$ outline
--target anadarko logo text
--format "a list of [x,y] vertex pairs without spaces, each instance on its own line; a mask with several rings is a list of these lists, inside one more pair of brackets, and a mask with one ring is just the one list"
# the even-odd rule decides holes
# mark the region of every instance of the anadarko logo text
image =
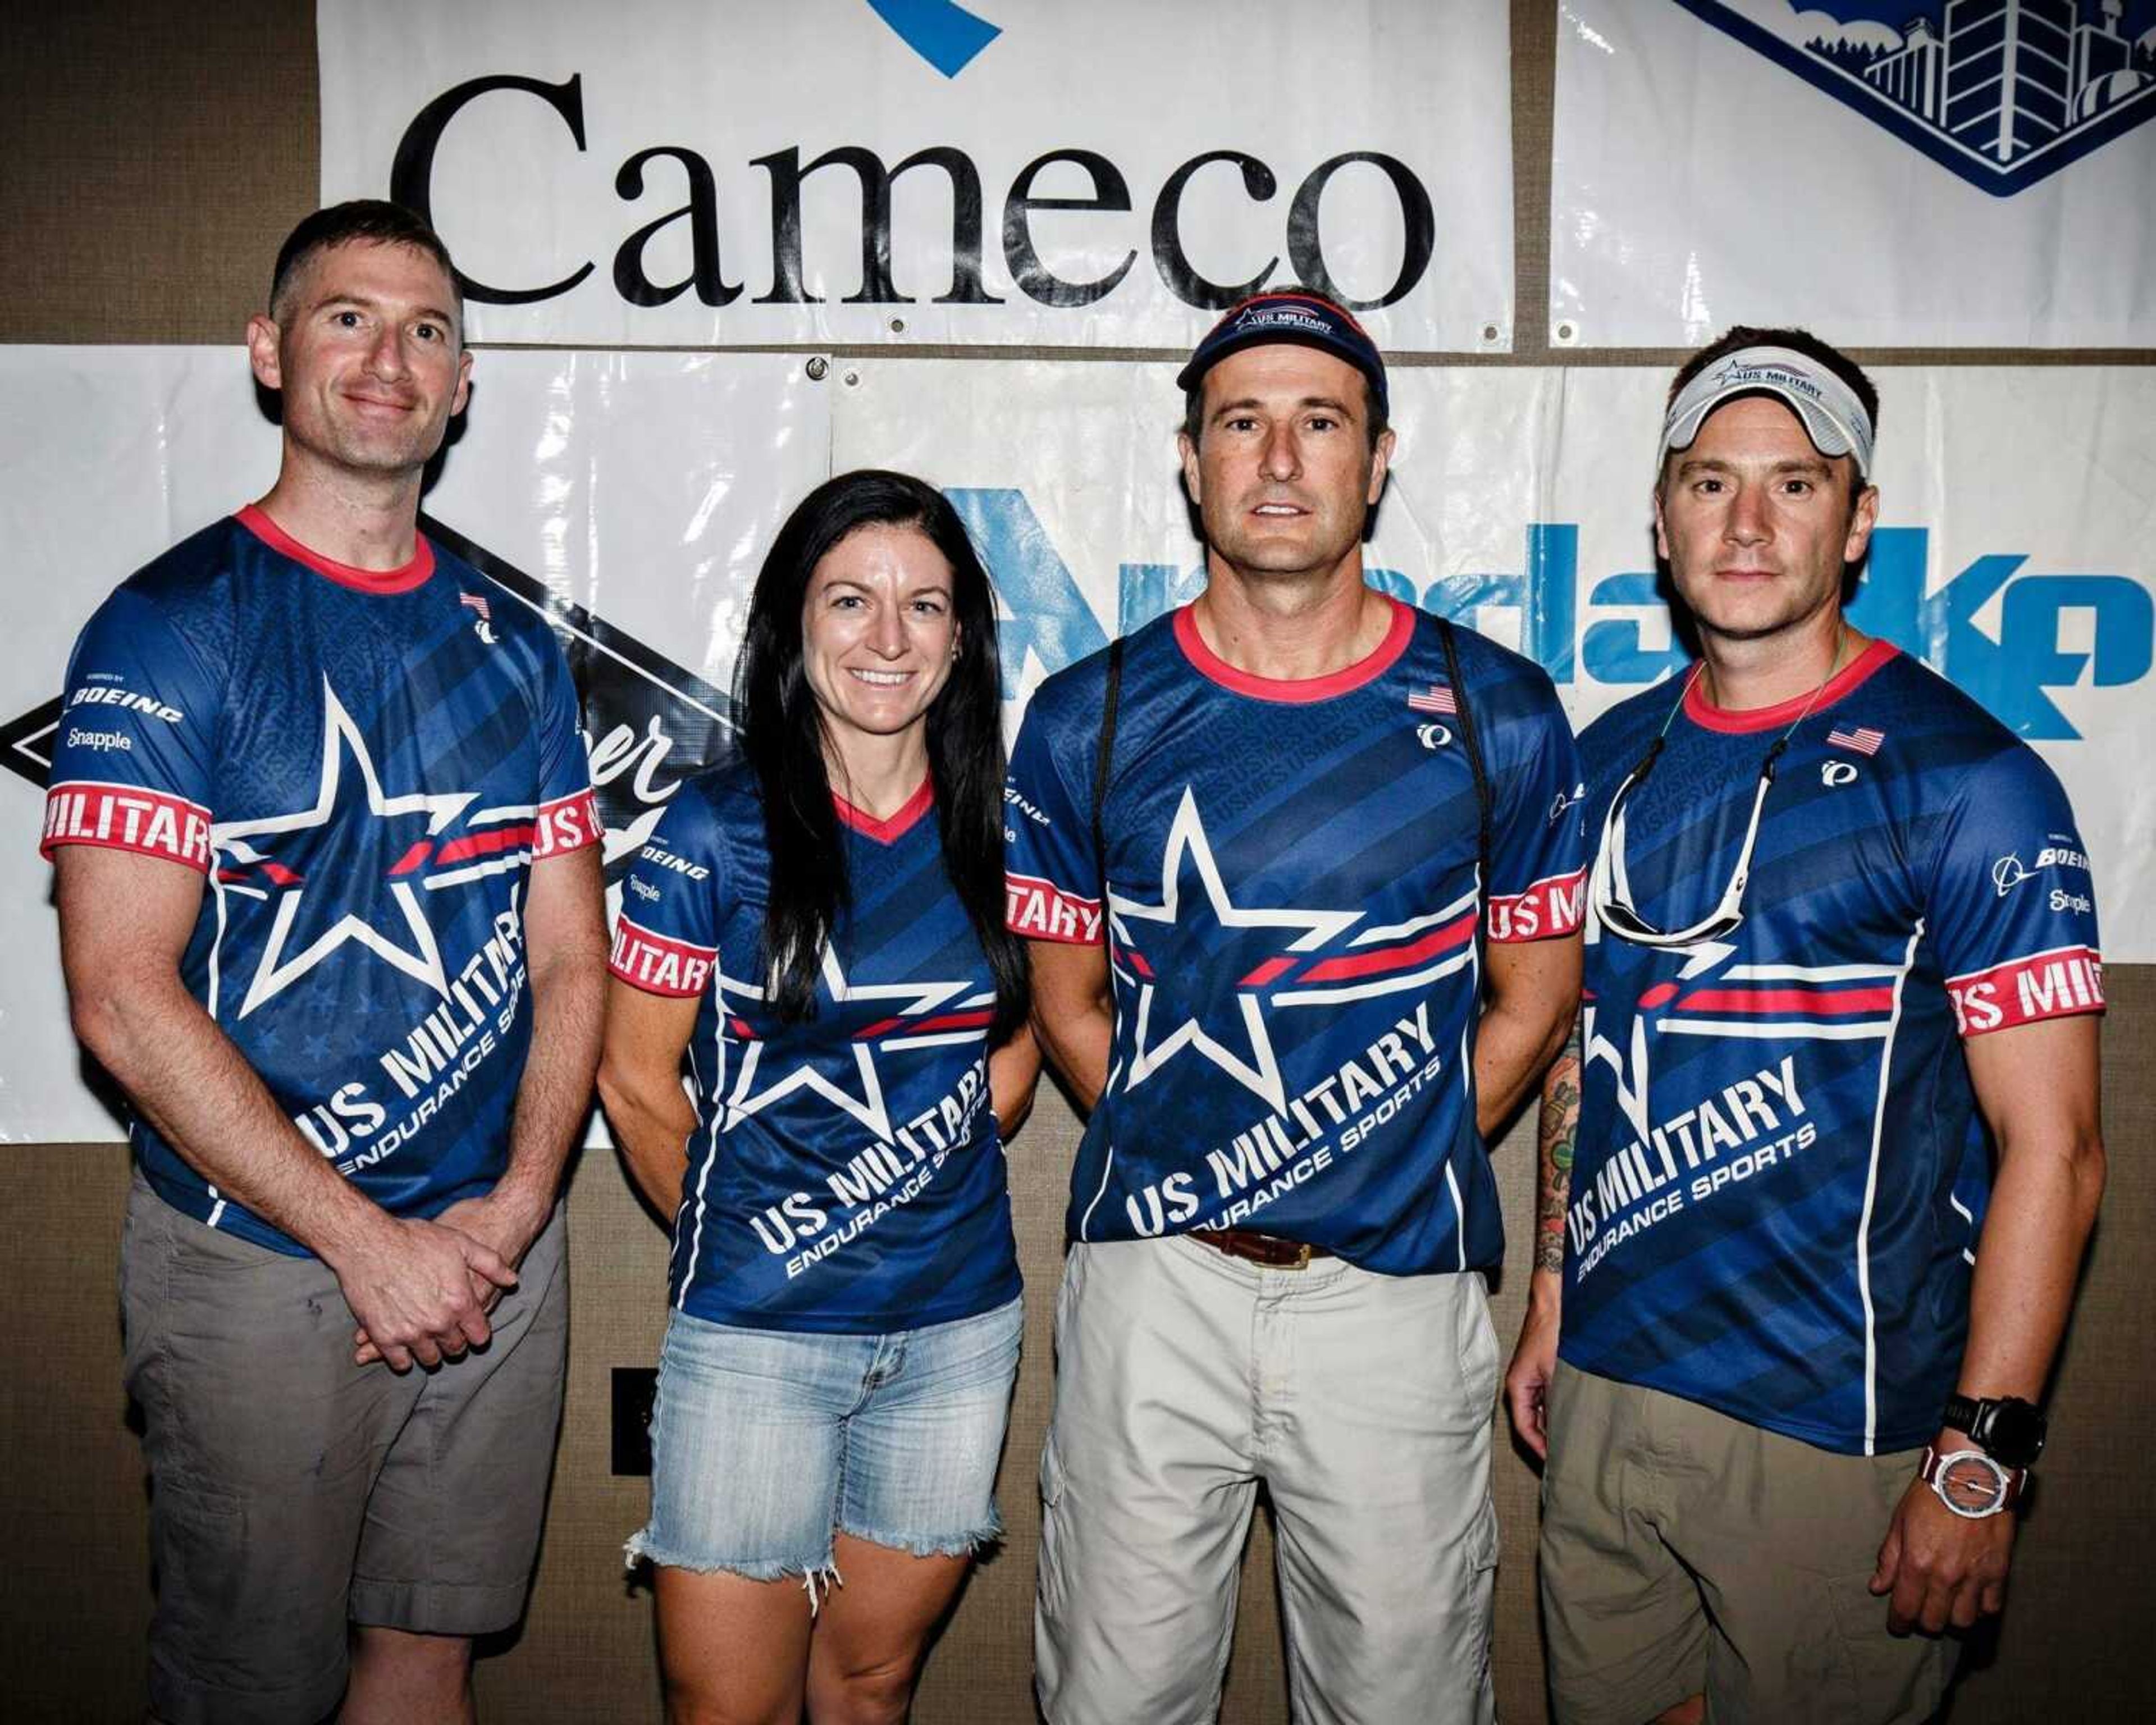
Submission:
[[[1929,529],[1893,526],[1876,531],[1865,575],[1849,614],[1860,629],[1892,641],[1941,671],[2023,737],[2066,741],[2082,734],[2046,691],[2093,684],[2097,688],[2133,684],[2148,675],[2156,651],[2156,604],[2146,586],[2123,574],[2031,572],[2025,554],[1982,555],[1928,593]],[[1649,646],[1637,612],[1664,604],[1654,570],[1586,575],[1579,569],[1578,526],[1570,523],[1528,522],[1518,569],[1448,577],[1420,587],[1398,571],[1374,567],[1367,578],[1399,599],[1474,625],[1486,611],[1514,612],[1519,645],[1562,685],[1586,679],[1607,685],[1642,686],[1689,662],[1681,643]],[[1013,487],[950,492],[1013,614],[1002,629],[1009,698],[1016,699],[1031,657],[1040,674],[1050,674],[1106,645],[1106,632],[1024,493]],[[1127,562],[1119,567],[1116,627],[1125,633],[1195,595],[1203,568]]]

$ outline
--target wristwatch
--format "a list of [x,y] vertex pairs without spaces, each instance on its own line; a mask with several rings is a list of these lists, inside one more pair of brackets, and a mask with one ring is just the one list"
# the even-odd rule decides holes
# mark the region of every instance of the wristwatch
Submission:
[[2047,1435],[2047,1419],[2035,1405],[2017,1398],[1980,1399],[1957,1395],[1948,1398],[1941,1417],[1947,1428],[1967,1432],[1977,1448],[2008,1469],[2025,1470],[2035,1463],[2044,1448]]
[[2010,1468],[1980,1450],[1970,1448],[1942,1454],[1928,1445],[1919,1470],[1919,1479],[1928,1484],[1943,1505],[1956,1516],[1969,1519],[1984,1518],[2001,1512],[2017,1502],[2028,1477],[2025,1468]]

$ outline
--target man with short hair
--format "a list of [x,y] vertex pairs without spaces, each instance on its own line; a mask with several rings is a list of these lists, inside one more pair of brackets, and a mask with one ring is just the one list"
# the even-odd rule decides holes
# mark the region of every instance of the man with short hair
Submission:
[[1040,1699],[1050,1725],[1173,1725],[1214,1717],[1228,1653],[1240,1556],[1260,1481],[1274,1502],[1291,1704],[1301,1721],[1471,1721],[1490,1717],[1489,1635],[1497,1535],[1487,1476],[1497,1361],[1481,1274],[1501,1255],[1502,1224],[1482,1135],[1517,1103],[1562,1038],[1576,1000],[1581,854],[1565,801],[1577,783],[1571,737],[1548,678],[1526,660],[1366,586],[1361,545],[1394,451],[1382,357],[1337,303],[1297,288],[1239,305],[1201,341],[1179,378],[1192,411],[1180,453],[1207,543],[1207,584],[1198,599],[1041,685],[1014,750],[1007,812],[1011,926],[1029,938],[1039,1031],[1091,1117],[1073,1175],[1053,1422],[1042,1464],[1044,1517],[1035,1636]]
[[151,1712],[165,1722],[312,1722],[470,1718],[470,1639],[521,1615],[538,1536],[564,1384],[567,1276],[555,1189],[596,1068],[605,954],[596,815],[568,670],[547,624],[416,531],[422,473],[465,399],[470,369],[454,273],[438,238],[404,210],[369,201],[323,209],[300,223],[278,257],[269,310],[247,330],[255,378],[281,398],[282,465],[267,495],[180,543],[120,586],[85,626],[70,662],[45,820],[74,1028],[133,1101],[136,1173],[121,1255],[127,1386],[143,1409],[158,1597],[150,1635]]
[[2058,781],[2030,749],[1942,678],[1846,621],[1844,595],[1874,529],[1876,391],[1851,360],[1803,331],[1737,328],[1691,359],[1670,390],[1654,497],[1658,546],[1701,644],[1690,672],[1621,704],[1584,733],[1586,833],[1600,835],[1590,879],[1584,1000],[1574,1040],[1545,1086],[1537,1265],[1507,1394],[1522,1440],[1546,1455],[1541,1576],[1556,1714],[1568,1725],[1638,1725],[1651,1717],[1884,1725],[1930,1718],[1953,1666],[1943,1631],[2001,1609],[2018,1499],[2045,1435],[2037,1409],[2104,1180],[2097,1106],[2101,967],[2087,860]]

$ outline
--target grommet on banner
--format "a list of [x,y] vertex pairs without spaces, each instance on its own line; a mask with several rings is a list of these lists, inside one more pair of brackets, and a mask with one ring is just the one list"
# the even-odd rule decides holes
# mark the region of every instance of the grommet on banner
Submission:
[[807,375],[811,381],[821,381],[829,372],[829,362],[820,356],[809,357],[804,367]]
[[1485,324],[1481,331],[1481,339],[1486,343],[1495,343],[1500,338],[1501,331],[1500,325],[1493,322]]
[[890,322],[891,331],[894,333],[904,333],[906,327],[904,318],[894,316]]
[[1575,326],[1568,321],[1557,325],[1554,331],[1554,339],[1560,343],[1569,344],[1574,341],[1578,333]]
[[860,379],[858,372],[850,371],[844,374],[843,381],[847,387],[857,387]]

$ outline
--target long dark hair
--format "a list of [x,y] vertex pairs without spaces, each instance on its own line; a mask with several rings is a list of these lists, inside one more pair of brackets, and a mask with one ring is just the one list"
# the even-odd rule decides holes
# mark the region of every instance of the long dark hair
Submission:
[[1006,927],[1004,865],[1002,686],[993,588],[957,513],[941,492],[917,478],[865,469],[834,476],[809,492],[783,525],[758,573],[736,670],[735,699],[741,747],[759,781],[771,863],[763,952],[768,1001],[784,1020],[811,1016],[820,960],[839,909],[851,901],[845,849],[826,767],[824,719],[803,667],[803,609],[809,582],[820,560],[855,531],[875,524],[916,529],[950,565],[958,651],[947,680],[927,712],[927,742],[944,869],[988,959],[998,996],[990,1045],[1009,1039],[1029,1009],[1024,950]]

